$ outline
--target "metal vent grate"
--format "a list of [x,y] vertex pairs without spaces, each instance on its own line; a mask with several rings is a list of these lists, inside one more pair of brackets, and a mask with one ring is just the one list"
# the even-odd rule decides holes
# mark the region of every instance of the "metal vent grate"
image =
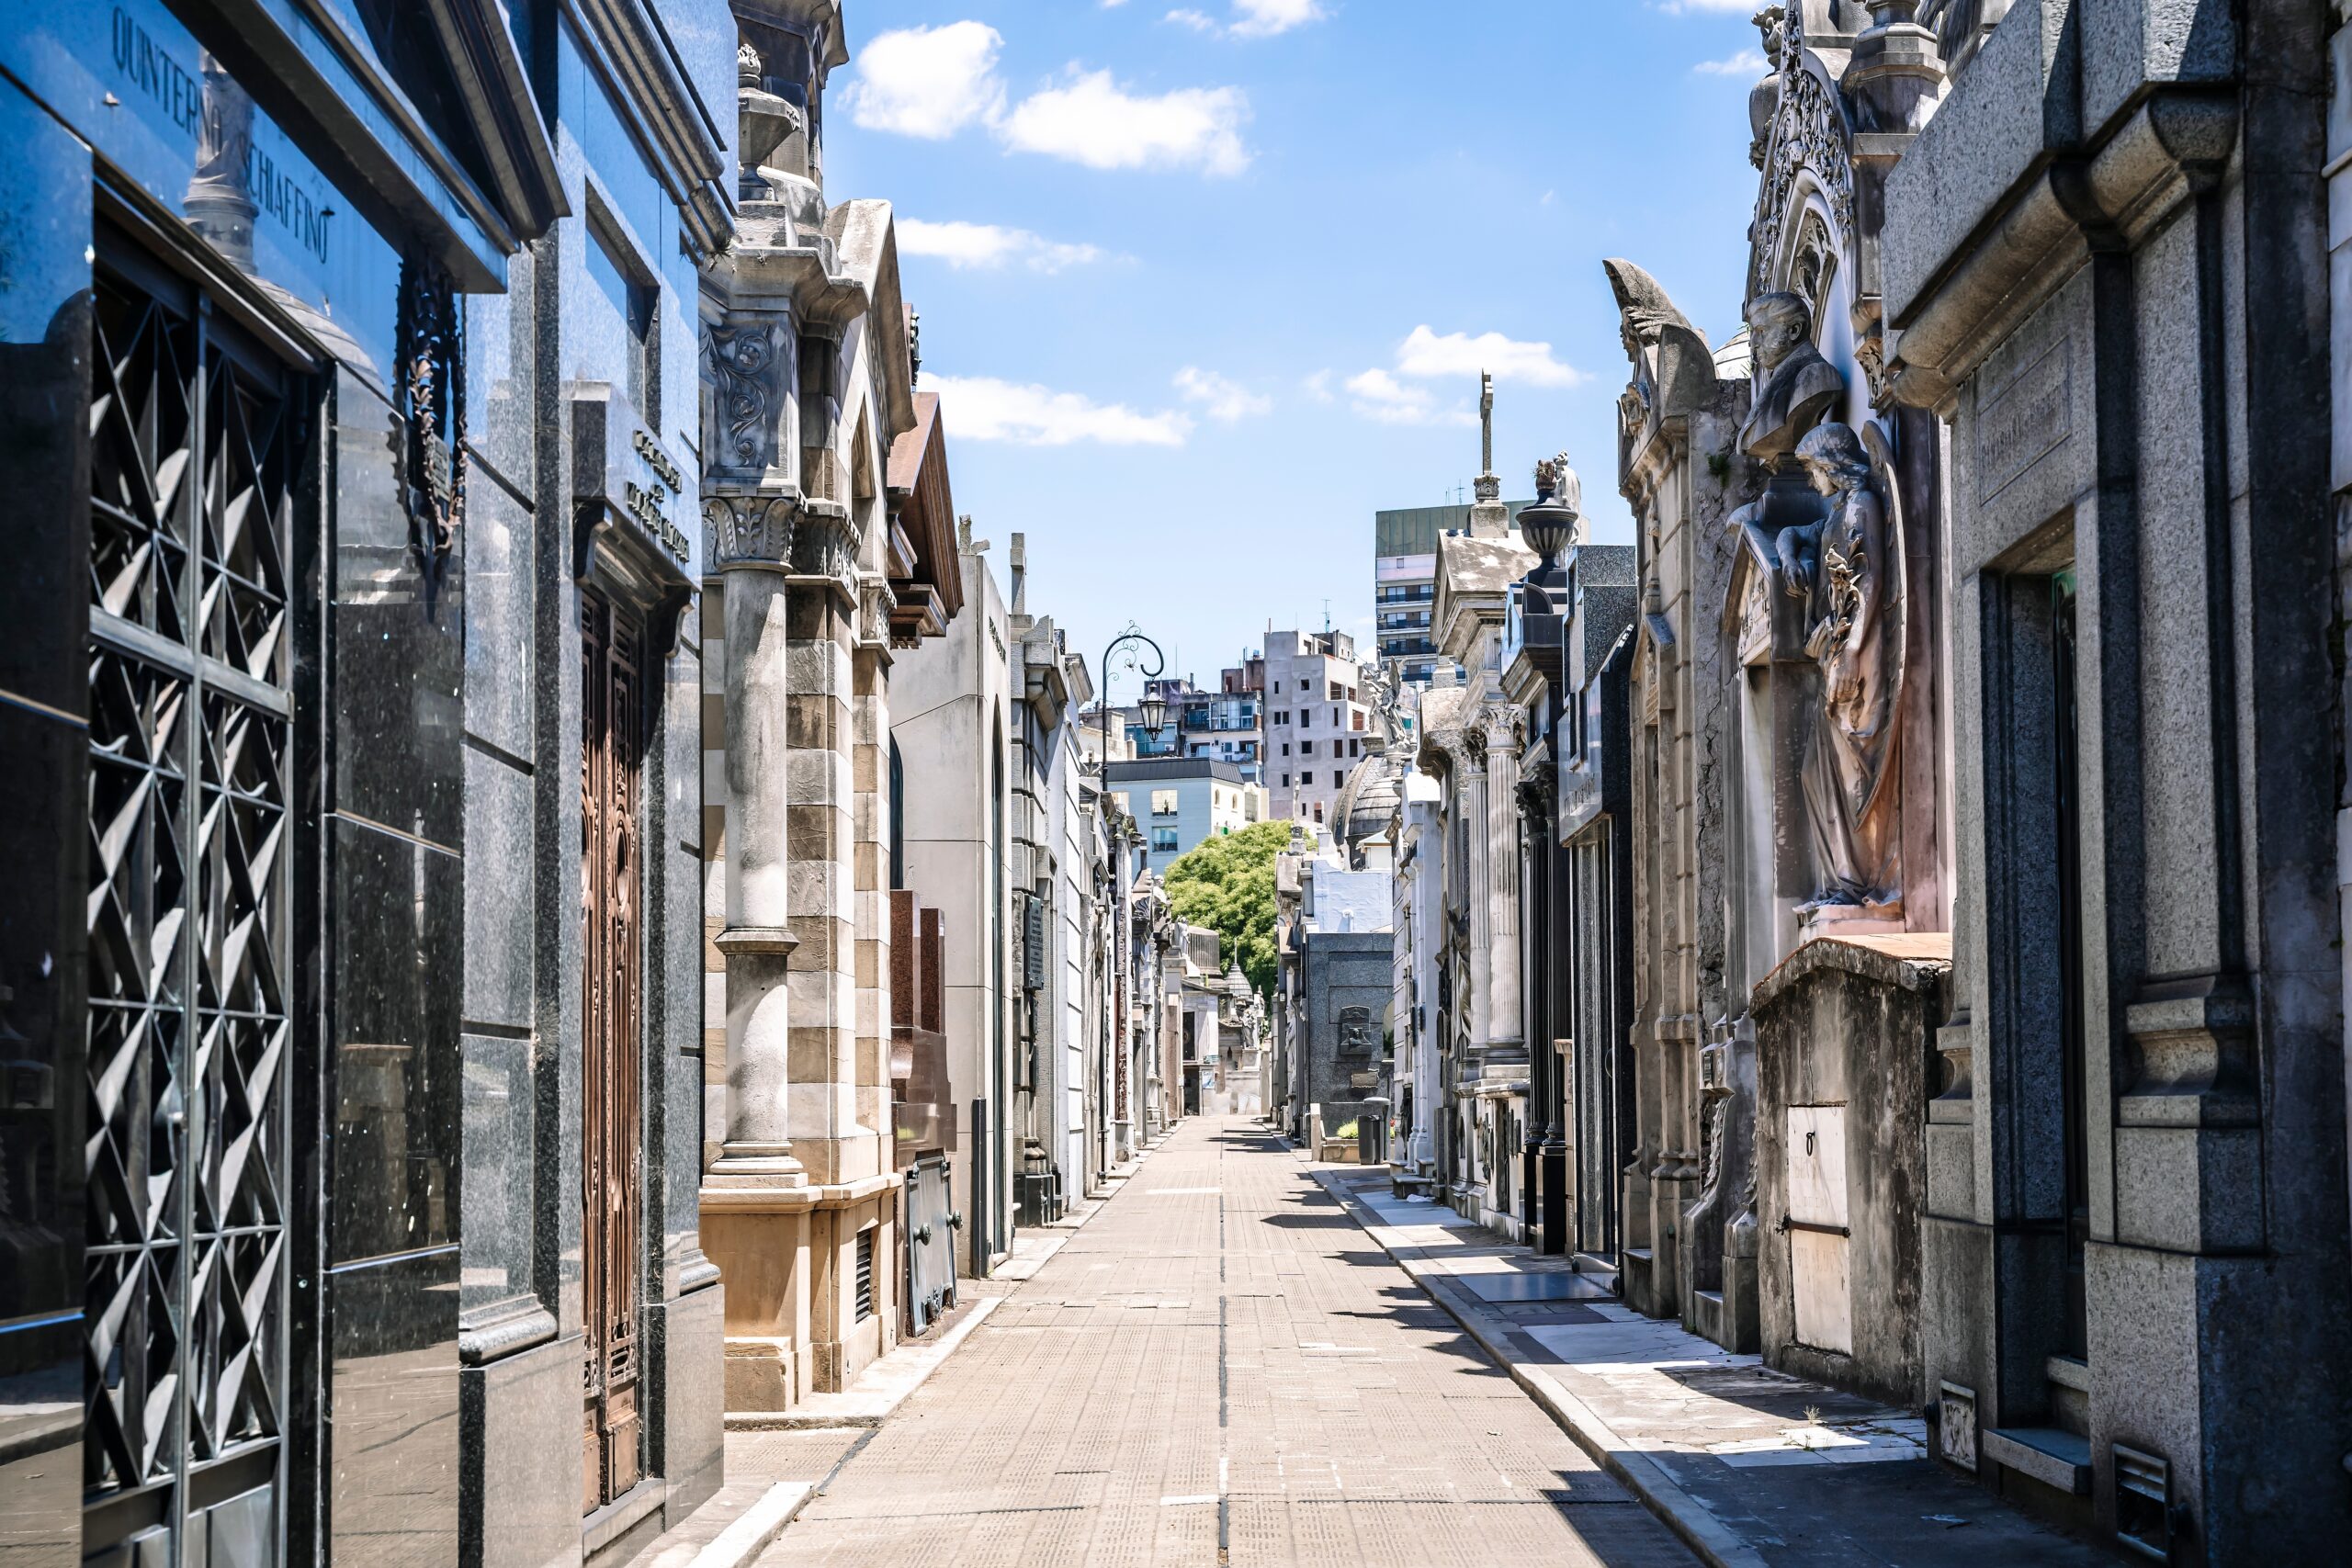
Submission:
[[854,1321],[862,1322],[875,1315],[874,1292],[874,1253],[875,1229],[869,1228],[856,1234],[855,1248]]
[[2162,1562],[2171,1561],[2175,1521],[2169,1493],[2168,1462],[2164,1459],[2118,1443],[2111,1448],[2117,1539],[2142,1555]]

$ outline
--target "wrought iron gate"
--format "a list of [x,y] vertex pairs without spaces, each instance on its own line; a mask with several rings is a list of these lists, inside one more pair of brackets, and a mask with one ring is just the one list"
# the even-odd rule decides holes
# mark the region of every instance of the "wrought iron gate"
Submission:
[[584,892],[582,1279],[585,1334],[583,1511],[590,1512],[628,1492],[641,1478],[639,1247],[642,1189],[640,1051],[640,773],[643,746],[641,626],[633,615],[591,591],[582,592],[583,734],[582,820]]
[[288,804],[291,729],[288,593],[294,454],[304,408],[282,367],[239,339],[175,278],[111,249],[95,274],[90,527],[89,822],[85,1540],[89,1562],[266,1564],[280,1559],[286,1410],[287,1074],[291,1050],[289,890],[296,856]]

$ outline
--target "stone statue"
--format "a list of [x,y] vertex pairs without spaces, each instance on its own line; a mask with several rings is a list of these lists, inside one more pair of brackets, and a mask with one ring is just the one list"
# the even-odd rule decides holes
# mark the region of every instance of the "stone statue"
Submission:
[[1564,452],[1536,463],[1534,477],[1539,495],[1573,512],[1581,513],[1581,482]]
[[1874,462],[1853,428],[1836,422],[1819,423],[1798,442],[1794,454],[1813,489],[1829,501],[1820,521],[1783,528],[1774,542],[1784,592],[1805,602],[1804,651],[1820,672],[1821,705],[1808,740],[1801,777],[1817,893],[1804,911],[1836,906],[1882,908],[1900,898],[1894,886],[1896,830],[1891,799],[1883,792],[1893,749],[1895,689],[1900,678],[1900,573],[1885,508],[1871,488]]
[[1621,312],[1621,342],[1634,370],[1630,390],[1644,411],[1654,409],[1668,414],[1690,412],[1713,394],[1716,382],[1712,353],[1703,335],[1683,315],[1654,277],[1631,261],[1613,258],[1602,262]]
[[1739,434],[1740,448],[1752,457],[1773,464],[1792,453],[1804,434],[1842,399],[1845,389],[1843,376],[1813,345],[1811,310],[1801,296],[1784,291],[1758,294],[1745,308],[1755,357],[1750,408]]

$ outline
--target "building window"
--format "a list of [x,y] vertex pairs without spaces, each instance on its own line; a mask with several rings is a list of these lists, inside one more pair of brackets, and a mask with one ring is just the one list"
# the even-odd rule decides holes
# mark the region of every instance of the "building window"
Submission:
[[1129,795],[1124,791],[1114,791],[1112,795],[1112,800],[1116,809],[1122,814],[1132,815]]
[[1179,847],[1179,840],[1177,830],[1171,828],[1155,828],[1152,832],[1152,850],[1154,853],[1170,854],[1176,852]]
[[659,427],[658,365],[654,323],[655,287],[644,277],[627,244],[610,232],[600,208],[592,208],[585,257],[586,270],[598,296],[610,309],[620,328],[620,344],[625,360],[621,389],[645,423]]
[[1312,787],[1314,781],[1314,773],[1310,771],[1300,773],[1300,784],[1304,787]]
[[1313,812],[1314,819],[1318,826],[1325,821],[1325,815],[1323,803],[1317,802],[1314,804]]
[[1334,728],[1344,728],[1344,721],[1340,709],[1335,706],[1332,711],[1333,716],[1331,721]]
[[1179,807],[1179,793],[1172,789],[1156,789],[1151,792],[1151,809],[1154,816],[1171,816],[1177,814]]

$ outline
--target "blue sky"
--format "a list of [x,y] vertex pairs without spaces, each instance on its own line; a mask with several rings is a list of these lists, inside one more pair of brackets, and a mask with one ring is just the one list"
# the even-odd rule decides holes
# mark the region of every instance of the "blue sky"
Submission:
[[1623,254],[1647,267],[1716,344],[1736,326],[1756,175],[1747,163],[1747,89],[1763,72],[1748,0],[850,0],[852,64],[835,75],[827,106],[827,192],[895,203],[907,296],[922,315],[924,385],[942,390],[956,501],[988,539],[1001,583],[1010,533],[1028,534],[1032,610],[1055,615],[1092,665],[1108,637],[1134,618],[1204,683],[1274,626],[1332,624],[1370,641],[1372,513],[1453,500],[1476,471],[1476,369],[1498,372],[1497,468],[1515,498],[1537,457],[1565,448],[1582,477],[1598,541],[1631,540],[1615,482],[1615,402],[1626,373],[1601,258]]

